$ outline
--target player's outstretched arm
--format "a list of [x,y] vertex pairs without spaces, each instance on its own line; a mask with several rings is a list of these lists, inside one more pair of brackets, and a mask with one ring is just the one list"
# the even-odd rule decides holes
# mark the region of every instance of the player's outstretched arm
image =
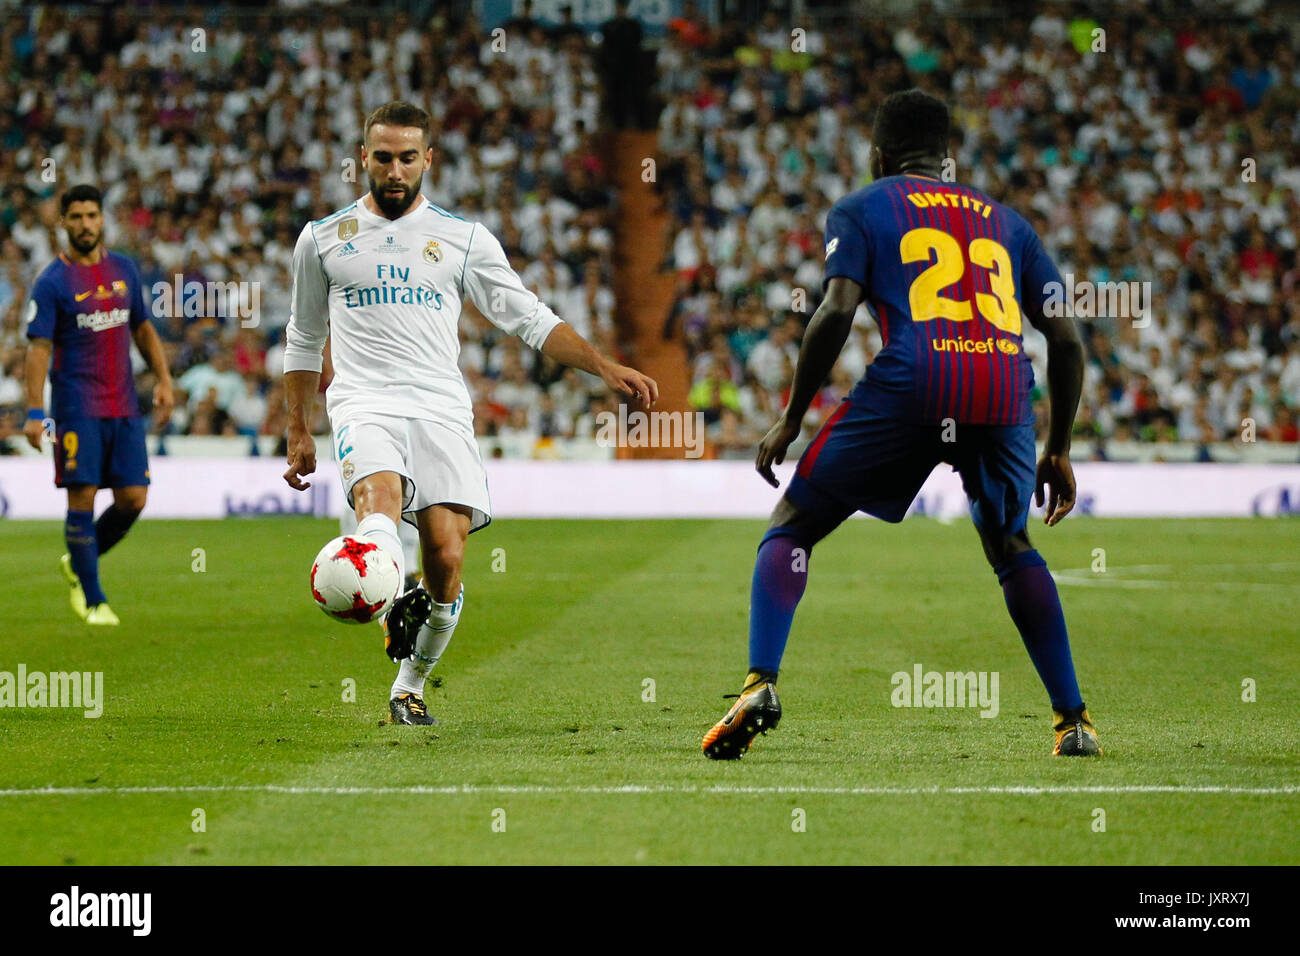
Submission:
[[563,322],[525,286],[510,264],[502,244],[486,229],[475,223],[470,236],[463,281],[465,295],[490,322],[510,334],[519,336],[525,343],[560,363],[599,376],[611,390],[636,397],[647,405],[653,405],[658,399],[657,383],[641,373],[603,356],[569,325]]
[[[31,338],[28,344],[25,366],[25,381],[27,405],[28,409],[43,410],[44,400],[44,388],[52,352],[52,340],[45,338]],[[24,435],[32,447],[38,451],[42,450],[41,441],[45,425],[43,414],[41,418],[28,418],[24,426]]]
[[634,369],[617,363],[602,355],[567,323],[561,322],[550,331],[541,348],[542,353],[560,363],[599,376],[612,391],[635,397],[647,406],[653,406],[659,397],[657,382]]
[[851,330],[854,315],[863,295],[862,285],[845,277],[833,277],[828,282],[825,296],[809,323],[804,335],[796,365],[789,402],[782,415],[760,443],[756,459],[756,470],[772,487],[780,487],[772,469],[773,464],[781,464],[789,446],[799,435],[804,417],[813,399],[831,372]]
[[1041,508],[1044,503],[1044,485],[1048,492],[1044,520],[1047,525],[1055,525],[1073,509],[1076,499],[1076,486],[1069,455],[1071,434],[1081,394],[1084,371],[1084,354],[1082,342],[1073,320],[1065,316],[1049,316],[1029,310],[1030,322],[1047,338],[1047,379],[1050,409],[1049,436],[1037,466],[1035,500]]

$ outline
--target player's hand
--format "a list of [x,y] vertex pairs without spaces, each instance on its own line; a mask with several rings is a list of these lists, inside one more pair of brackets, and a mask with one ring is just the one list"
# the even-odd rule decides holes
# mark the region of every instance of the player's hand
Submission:
[[300,491],[311,487],[310,482],[302,482],[299,477],[314,473],[316,467],[315,446],[314,440],[306,429],[291,427],[288,434],[287,449],[287,460],[289,467],[283,477],[292,488]]
[[1044,454],[1038,463],[1036,473],[1035,503],[1041,508],[1044,503],[1044,484],[1048,487],[1047,505],[1044,516],[1045,525],[1053,526],[1065,517],[1074,507],[1076,499],[1076,485],[1069,457],[1065,454],[1058,455]]
[[635,369],[610,362],[602,369],[601,376],[606,385],[613,391],[634,397],[648,407],[654,406],[659,397],[657,382]]
[[46,421],[38,419],[29,419],[25,422],[24,429],[24,435],[31,446],[37,451],[42,451],[42,439],[45,433]]
[[779,487],[779,482],[772,470],[773,464],[782,464],[789,445],[800,435],[801,424],[789,422],[783,415],[772,427],[759,444],[755,467],[759,474],[773,487]]
[[169,380],[156,383],[153,390],[153,408],[160,422],[168,419],[173,411],[174,404],[173,383]]

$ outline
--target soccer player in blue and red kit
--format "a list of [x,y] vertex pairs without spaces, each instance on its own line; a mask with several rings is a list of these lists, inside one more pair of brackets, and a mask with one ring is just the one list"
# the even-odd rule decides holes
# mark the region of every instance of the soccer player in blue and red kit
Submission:
[[[160,339],[148,319],[138,269],[129,259],[102,247],[102,199],[98,188],[78,184],[61,196],[61,222],[71,247],[39,274],[26,313],[28,349],[25,371],[28,413],[24,436],[39,452],[48,419],[43,403],[46,375],[50,375],[52,400],[48,418],[54,421],[56,485],[69,493],[64,537],[69,551],[60,560],[74,612],[89,625],[119,625],[101,587],[98,574],[99,557],[121,540],[145,506],[149,478],[144,425],[131,368],[130,346],[133,339],[157,379],[152,400],[160,414],[169,414],[173,400],[172,383]],[[113,503],[95,520],[93,512],[95,494],[102,486],[113,489]]]
[[[839,200],[827,215],[824,296],[803,339],[787,409],[760,444],[755,467],[775,487],[773,469],[798,435],[805,413],[843,348],[859,303],[865,299],[879,325],[884,346],[852,391],[825,423],[802,457],[759,547],[751,593],[748,677],[736,703],[703,739],[704,754],[714,759],[743,756],[757,733],[774,728],[782,715],[775,685],[796,605],[805,589],[807,558],[815,544],[857,510],[898,523],[935,465],[948,462],[959,474],[987,557],[1003,590],[1006,605],[1052,701],[1056,755],[1099,754],[1098,739],[1077,685],[1064,618],[1053,578],[1025,532],[1030,496],[1041,506],[1047,485],[1046,525],[1058,524],[1075,506],[1075,481],[1067,452],[1083,378],[1083,347],[1071,319],[1048,315],[1045,303],[1062,280],[1034,231],[1020,215],[973,188],[942,180],[950,120],[945,104],[917,89],[889,95],[877,113],[872,139],[872,184]],[[1051,428],[1037,468],[1030,394],[1034,373],[1022,345],[1022,318],[1046,335]]]

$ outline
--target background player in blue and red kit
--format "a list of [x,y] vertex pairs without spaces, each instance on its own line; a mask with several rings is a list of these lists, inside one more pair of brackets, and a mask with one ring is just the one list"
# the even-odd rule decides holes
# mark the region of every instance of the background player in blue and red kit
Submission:
[[[1063,614],[1054,581],[1025,532],[1031,493],[1042,506],[1044,484],[1048,489],[1045,523],[1055,525],[1074,507],[1075,483],[1067,452],[1083,378],[1083,348],[1071,319],[1046,315],[1045,302],[1062,281],[1036,234],[1021,216],[974,189],[941,179],[950,122],[945,104],[916,89],[890,95],[877,112],[872,139],[872,184],[837,201],[826,220],[825,296],[805,332],[787,409],[759,446],[756,467],[776,487],[772,470],[798,435],[804,415],[842,350],[859,303],[865,299],[881,330],[883,347],[850,394],[828,419],[803,456],[759,547],[751,590],[749,672],[738,701],[702,741],[706,756],[723,759],[743,756],[756,734],[775,727],[782,713],[775,685],[796,605],[805,590],[809,553],[817,542],[857,510],[898,523],[935,465],[949,463],[959,472],[984,549],[1003,589],[1006,605],[1052,701],[1057,755],[1098,754],[1097,738],[1078,688]],[[1049,436],[1037,469],[1030,393],[1034,373],[1022,345],[1022,320],[1030,321],[1047,339],[1051,418]]]
[[[173,400],[172,383],[160,339],[148,319],[138,269],[128,258],[102,248],[102,194],[92,185],[78,185],[61,196],[61,221],[71,247],[38,276],[26,312],[28,347],[26,366],[28,413],[25,434],[30,444],[40,451],[48,417],[42,403],[46,376],[50,375],[52,400],[48,418],[54,421],[56,486],[68,489],[68,508],[64,534],[68,550],[59,565],[69,584],[72,609],[88,624],[118,625],[99,582],[98,559],[122,538],[145,506],[149,475],[145,444],[146,429],[132,375],[130,348],[133,339],[157,379],[152,402],[161,415],[170,413]],[[95,494],[101,486],[113,489],[113,502],[95,521],[93,512]]]

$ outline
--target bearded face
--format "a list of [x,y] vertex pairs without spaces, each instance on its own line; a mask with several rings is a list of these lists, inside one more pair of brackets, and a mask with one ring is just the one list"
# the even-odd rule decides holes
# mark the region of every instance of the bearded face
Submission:
[[408,210],[418,196],[424,173],[428,167],[431,150],[426,144],[424,131],[415,127],[376,124],[369,131],[363,157],[366,167],[372,201],[380,213],[391,219],[398,218]]
[[376,207],[387,217],[393,219],[400,217],[410,206],[419,188],[419,179],[414,186],[400,181],[382,181],[370,175],[369,182],[371,194]]
[[103,224],[101,211],[98,204],[90,201],[79,201],[72,203],[63,215],[63,222],[70,245],[80,255],[89,255],[100,242]]

